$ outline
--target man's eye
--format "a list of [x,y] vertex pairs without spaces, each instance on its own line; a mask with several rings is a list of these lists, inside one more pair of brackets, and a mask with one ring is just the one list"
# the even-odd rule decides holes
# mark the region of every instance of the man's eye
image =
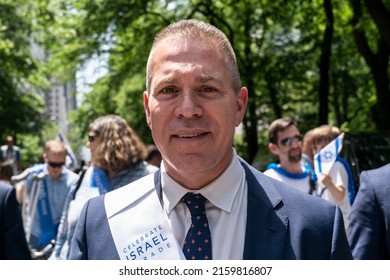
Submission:
[[163,93],[174,93],[178,91],[173,87],[167,87],[163,89],[160,91]]
[[201,87],[203,88],[199,89],[199,92],[210,93],[214,92],[216,90],[212,87]]

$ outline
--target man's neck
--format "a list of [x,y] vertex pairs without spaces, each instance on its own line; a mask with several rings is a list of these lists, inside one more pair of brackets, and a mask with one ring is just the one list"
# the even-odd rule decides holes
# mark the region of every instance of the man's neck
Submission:
[[302,173],[302,169],[301,164],[300,162],[290,162],[286,163],[280,163],[280,167],[286,171],[292,174],[298,174]]

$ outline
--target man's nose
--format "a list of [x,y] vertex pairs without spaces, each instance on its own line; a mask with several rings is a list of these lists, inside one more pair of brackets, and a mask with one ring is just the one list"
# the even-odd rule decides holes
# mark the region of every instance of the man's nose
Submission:
[[194,91],[190,90],[186,90],[182,92],[180,97],[178,98],[178,102],[175,113],[176,113],[176,116],[186,118],[199,117],[201,116],[203,112],[201,104],[201,101]]

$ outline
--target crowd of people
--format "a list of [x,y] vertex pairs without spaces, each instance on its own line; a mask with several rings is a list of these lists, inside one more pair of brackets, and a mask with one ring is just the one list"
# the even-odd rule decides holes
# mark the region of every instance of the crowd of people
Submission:
[[[209,24],[195,20],[181,20],[168,26],[157,34],[148,58],[146,73],[147,86],[143,96],[146,119],[155,144],[148,147],[124,119],[116,115],[101,116],[90,124],[87,145],[91,152],[91,163],[76,174],[65,166],[66,146],[59,140],[46,141],[44,162],[23,171],[14,164],[0,184],[0,259],[98,260],[181,259],[193,260],[262,259],[338,260],[361,259],[390,259],[390,234],[387,230],[390,225],[390,164],[378,169],[362,172],[359,192],[352,200],[349,192],[352,181],[347,162],[340,157],[336,158],[330,170],[322,173],[315,172],[315,156],[343,133],[337,127],[326,125],[311,129],[302,136],[296,122],[291,117],[274,120],[269,127],[269,150],[278,157],[278,162],[271,163],[263,173],[238,156],[233,146],[234,129],[243,121],[248,100],[248,90],[242,86],[234,51],[225,33]],[[22,161],[10,137],[2,151],[2,162],[7,162],[12,155],[14,163]]]

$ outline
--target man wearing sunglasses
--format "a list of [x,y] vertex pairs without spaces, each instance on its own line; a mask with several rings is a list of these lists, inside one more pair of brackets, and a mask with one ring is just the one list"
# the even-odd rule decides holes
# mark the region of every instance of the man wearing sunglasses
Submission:
[[57,140],[50,140],[46,142],[44,156],[43,154],[44,163],[36,165],[28,169],[28,176],[25,182],[25,194],[23,198],[23,206],[25,218],[25,230],[28,243],[34,258],[38,258],[43,259],[47,258],[53,246],[52,242],[55,240],[66,197],[70,191],[76,186],[78,179],[78,175],[65,167],[66,156],[67,154],[65,143]]
[[269,142],[268,146],[271,152],[279,157],[279,164],[275,163],[269,164],[264,174],[287,184],[299,190],[310,193],[311,187],[310,175],[311,169],[308,164],[302,164],[301,160],[302,154],[302,140],[303,138],[298,129],[296,122],[290,118],[281,118],[272,122],[268,130]]

